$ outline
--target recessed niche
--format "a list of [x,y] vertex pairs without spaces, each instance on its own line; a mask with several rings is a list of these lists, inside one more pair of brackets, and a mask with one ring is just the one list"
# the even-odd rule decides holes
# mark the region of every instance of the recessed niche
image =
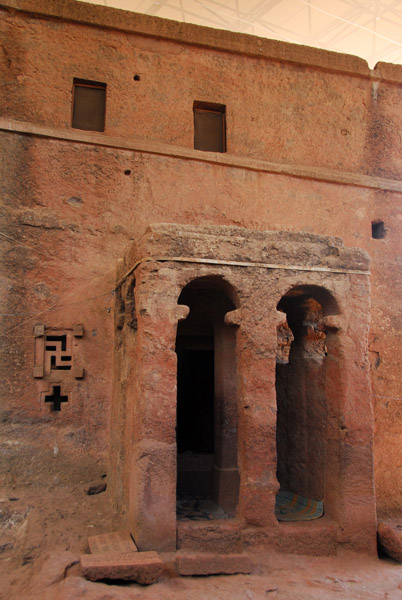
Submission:
[[226,108],[224,105],[209,103],[195,101],[193,106],[194,118],[194,148],[203,151],[222,152],[226,152]]
[[53,385],[52,388],[52,394],[46,395],[45,400],[46,403],[51,403],[51,412],[61,412],[61,404],[68,401],[68,396],[61,394],[61,385]]
[[385,238],[386,234],[386,231],[385,226],[383,221],[377,220],[379,221],[373,221],[371,225],[372,225],[372,238],[375,239],[381,239]]
[[73,85],[73,103],[72,126],[73,128],[92,131],[104,131],[105,125],[106,83],[83,80],[74,78]]

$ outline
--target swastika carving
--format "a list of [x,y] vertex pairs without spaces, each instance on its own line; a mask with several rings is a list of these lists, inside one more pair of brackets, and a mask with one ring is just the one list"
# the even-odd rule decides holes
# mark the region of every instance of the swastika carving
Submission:
[[70,328],[66,328],[62,330],[45,328],[43,324],[39,324],[34,326],[35,348],[35,361],[33,371],[33,377],[39,379],[45,378],[52,382],[67,381],[71,379],[81,379],[85,376],[80,351],[80,339],[84,334],[84,329],[82,324],[77,324]]
[[71,337],[67,334],[62,335],[46,335],[45,348],[45,365],[51,370],[71,370],[72,366]]

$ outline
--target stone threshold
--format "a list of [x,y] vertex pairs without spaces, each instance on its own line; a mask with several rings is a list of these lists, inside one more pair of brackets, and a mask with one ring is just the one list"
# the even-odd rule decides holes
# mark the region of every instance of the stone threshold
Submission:
[[69,142],[135,152],[181,159],[223,166],[286,176],[323,182],[377,190],[382,190],[402,193],[402,181],[350,172],[311,166],[302,166],[289,164],[275,163],[259,159],[212,152],[206,152],[164,143],[140,140],[134,138],[128,139],[108,135],[104,133],[88,132],[55,128],[29,122],[4,118],[0,118],[0,131],[33,136],[65,142]]
[[251,570],[251,561],[249,555],[242,552],[230,553],[180,550],[176,552],[162,555],[154,551],[139,552],[131,535],[128,531],[119,531],[110,533],[88,537],[88,542],[90,554],[80,555],[80,565],[83,576],[92,581],[107,580],[122,580],[135,581],[140,584],[147,585],[157,582],[162,574],[165,564],[171,562],[173,557],[175,568],[178,574],[187,576],[200,575],[214,575],[221,574],[228,575],[241,573],[248,574]]

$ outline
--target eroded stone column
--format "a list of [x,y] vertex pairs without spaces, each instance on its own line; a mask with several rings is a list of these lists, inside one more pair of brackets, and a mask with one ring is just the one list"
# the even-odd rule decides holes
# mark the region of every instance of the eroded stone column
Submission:
[[237,425],[238,419],[237,376],[236,353],[236,325],[230,324],[230,315],[239,311],[232,311],[224,322],[216,322],[215,327],[215,346],[214,350],[215,358],[215,455],[214,478],[214,494],[216,503],[220,506],[231,516],[235,515],[238,502],[239,485]]
[[246,308],[242,309],[239,337],[239,372],[241,384],[240,397],[240,411],[239,434],[241,483],[240,492],[240,514],[248,524],[258,526],[277,525],[275,514],[275,497],[278,487],[276,476],[276,407],[275,374],[277,336],[276,331],[278,320],[276,307],[264,304],[258,289]]
[[129,409],[133,411],[132,448],[129,490],[129,522],[140,550],[173,551],[176,547],[176,373],[177,362],[175,350],[175,340],[178,312],[174,273],[158,265],[148,263],[138,268],[136,291],[137,333],[134,376],[129,397]]
[[368,299],[370,294],[367,289],[360,297],[359,307],[351,305],[341,317],[334,318],[328,317],[326,324],[329,361],[327,366],[326,393],[330,413],[328,437],[326,503],[330,513],[340,525],[340,541],[362,551],[376,552],[376,517],[374,495],[373,456],[373,420],[369,371],[367,356],[367,334],[369,323]]

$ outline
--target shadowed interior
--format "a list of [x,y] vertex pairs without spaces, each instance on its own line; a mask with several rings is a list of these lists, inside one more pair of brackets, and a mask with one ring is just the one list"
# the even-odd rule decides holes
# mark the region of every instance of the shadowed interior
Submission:
[[[205,518],[223,518],[234,514],[237,505],[238,487],[237,448],[237,413],[236,398],[232,388],[235,371],[235,333],[232,328],[224,324],[224,314],[236,308],[225,290],[222,280],[210,277],[194,280],[183,289],[178,302],[190,307],[189,316],[178,325],[176,349],[178,359],[177,376],[177,447],[178,451],[177,480],[178,514],[196,518],[196,512],[203,513]],[[229,469],[232,480],[223,486],[222,473],[224,468],[226,478]],[[228,421],[232,426],[227,428]]]
[[314,286],[300,286],[289,291],[278,304],[278,309],[286,314],[286,322],[278,328],[278,351],[276,371],[277,417],[277,477],[282,491],[292,492],[312,499],[323,500],[325,495],[326,465],[327,416],[328,410],[326,392],[326,359],[327,355],[326,334],[321,324],[322,318],[329,313],[337,312],[334,300],[325,289]]

